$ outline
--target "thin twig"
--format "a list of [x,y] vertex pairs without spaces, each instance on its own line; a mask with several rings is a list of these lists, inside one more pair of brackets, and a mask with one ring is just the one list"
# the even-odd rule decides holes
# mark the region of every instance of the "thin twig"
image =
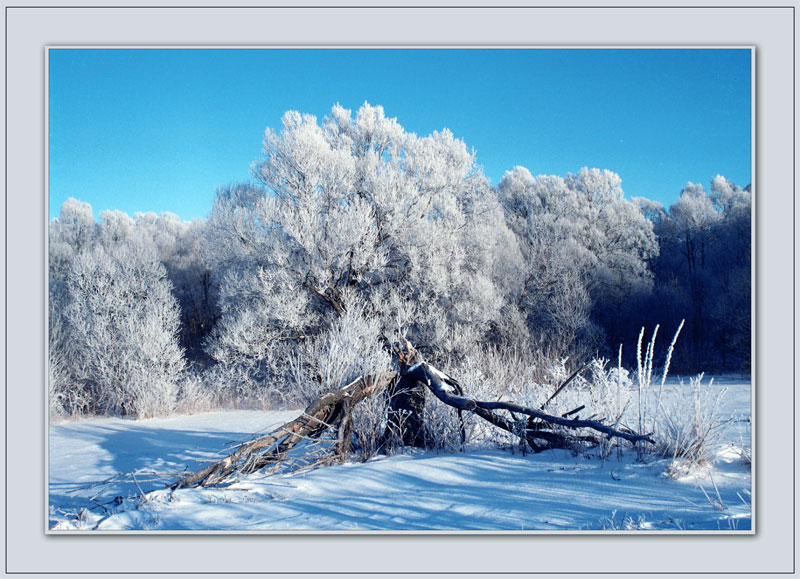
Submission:
[[544,410],[547,405],[577,376],[588,367],[590,363],[586,362],[583,366],[578,369],[562,383],[550,397],[541,405],[540,410]]

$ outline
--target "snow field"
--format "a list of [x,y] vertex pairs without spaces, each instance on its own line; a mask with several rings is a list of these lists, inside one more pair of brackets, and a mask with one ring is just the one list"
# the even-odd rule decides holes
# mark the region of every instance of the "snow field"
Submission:
[[[335,531],[362,532],[476,531],[507,532],[546,531],[751,531],[751,472],[741,448],[749,445],[750,383],[730,379],[716,379],[712,387],[728,389],[719,409],[721,420],[732,419],[713,463],[684,472],[671,467],[670,460],[647,454],[640,463],[634,451],[614,452],[604,460],[595,449],[576,454],[561,449],[523,456],[500,449],[480,449],[458,454],[439,454],[408,450],[396,456],[380,456],[366,463],[352,463],[292,473],[247,475],[226,488],[159,490],[142,499],[140,491],[160,489],[175,478],[165,474],[198,467],[227,453],[227,448],[259,432],[268,431],[294,417],[296,412],[229,411],[151,420],[95,419],[50,426],[50,498],[48,528],[52,531],[234,531],[238,532]],[[118,474],[136,472],[136,480]]]

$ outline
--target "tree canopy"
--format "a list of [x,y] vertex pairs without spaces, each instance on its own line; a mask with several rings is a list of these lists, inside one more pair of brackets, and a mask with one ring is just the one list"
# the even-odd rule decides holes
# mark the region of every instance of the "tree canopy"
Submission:
[[354,113],[336,104],[323,119],[290,110],[283,116],[281,128],[265,130],[261,155],[251,164],[251,181],[220,186],[207,220],[184,223],[174,214],[101,212],[96,221],[90,205],[70,198],[49,226],[50,355],[51,395],[59,412],[148,415],[167,412],[203,383],[225,384],[214,391],[218,399],[296,403],[339,388],[363,376],[389,367],[388,344],[408,337],[432,363],[498,355],[523,358],[542,372],[556,362],[576,363],[595,354],[611,357],[621,343],[632,344],[642,325],[687,323],[690,337],[675,349],[675,369],[750,368],[751,191],[716,175],[709,190],[690,182],[668,209],[643,197],[627,198],[618,173],[587,166],[567,175],[534,175],[521,165],[513,168],[493,187],[484,175],[473,151],[446,128],[423,136],[407,131],[379,106],[365,104]]

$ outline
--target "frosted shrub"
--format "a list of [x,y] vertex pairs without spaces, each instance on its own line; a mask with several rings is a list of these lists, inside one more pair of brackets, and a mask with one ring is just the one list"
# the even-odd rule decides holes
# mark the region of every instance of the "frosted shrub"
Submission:
[[[295,342],[317,318],[308,310],[308,298],[302,291],[288,283],[284,275],[274,267],[257,267],[241,264],[237,267],[229,263],[222,280],[219,296],[220,319],[205,341],[204,350],[216,363],[209,370],[210,374],[207,380],[220,405],[229,408],[270,408],[295,403],[294,396],[290,394],[290,361],[297,347]],[[214,219],[222,218],[217,214]]]
[[347,308],[342,316],[335,319],[327,330],[301,344],[289,361],[291,375],[294,385],[294,395],[304,406],[323,394],[340,389],[359,377],[388,369],[391,365],[391,357],[383,347],[381,336],[381,325],[378,319],[368,314],[364,303],[351,296],[347,302]]
[[[448,373],[456,377],[464,389],[466,395],[480,400],[498,400],[507,390],[518,391],[522,386],[521,382],[511,379],[511,364],[507,365],[503,364],[498,353],[493,350],[475,347],[472,351],[462,358],[443,365]],[[471,412],[462,413],[465,425],[466,443],[472,446],[488,446],[507,443],[509,436],[480,419],[476,419]],[[454,423],[456,418],[454,409],[450,415],[443,414],[442,417]]]
[[248,408],[252,406],[255,398],[253,394],[257,383],[254,379],[256,364],[250,361],[243,361],[239,362],[229,362],[216,364],[205,371],[203,377],[203,381],[209,391],[213,393],[217,406],[223,408]]
[[204,371],[202,376],[203,388],[215,399],[217,407],[226,408],[251,409],[268,409],[283,408],[296,405],[296,397],[292,387],[288,361],[294,353],[292,345],[281,343],[271,343],[261,358],[238,356],[213,365]]
[[[532,408],[544,401],[545,389],[536,381],[537,367],[524,355],[513,349],[504,351],[491,347],[475,346],[466,356],[443,365],[451,375],[457,377],[467,395],[475,399],[491,401],[498,400],[513,401]],[[483,447],[500,445],[516,447],[519,443],[518,437],[501,429],[496,428],[470,412],[463,412],[467,445]],[[460,439],[454,435],[459,427],[455,411],[434,400],[435,405],[430,411],[437,424],[430,434],[440,436],[442,440],[433,442],[441,448],[452,448],[460,444]]]
[[65,405],[61,395],[64,390],[63,372],[59,367],[58,357],[54,357],[52,349],[49,354],[48,367],[48,409],[50,420],[61,418],[65,411]]
[[207,412],[218,408],[219,404],[216,391],[209,386],[207,382],[203,380],[203,375],[199,372],[190,370],[184,372],[177,385],[176,406],[176,412],[189,414],[201,412]]
[[[425,438],[428,448],[449,452],[454,452],[462,450],[461,429],[456,410],[449,406],[444,404],[430,394],[426,392],[426,402],[423,414],[423,421],[425,425]],[[463,412],[462,416],[465,420],[471,413]]]
[[682,380],[679,388],[670,392],[669,400],[661,406],[661,412],[657,418],[654,436],[658,442],[658,450],[662,455],[673,459],[672,470],[676,472],[709,462],[722,446],[724,435],[731,422],[721,419],[718,412],[720,402],[725,395],[726,389],[713,389],[713,379],[706,385],[702,385],[703,373],[689,380],[690,395],[685,397],[685,388]]
[[590,368],[592,378],[589,384],[589,392],[592,409],[613,422],[617,422],[632,401],[631,391],[632,381],[627,370],[619,364],[609,368],[607,359],[597,358],[592,361]]
[[383,450],[392,450],[386,447],[387,443],[384,439],[387,422],[388,395],[386,390],[378,394],[368,397],[358,404],[353,410],[352,417],[355,443],[354,448],[360,453],[362,461],[367,461]]
[[501,398],[512,399],[522,395],[536,383],[537,366],[515,349],[501,350],[493,347],[477,346],[460,359],[451,361],[448,365],[453,368],[452,375],[457,377],[468,392],[478,398],[496,400]]
[[227,364],[256,363],[269,357],[278,344],[296,337],[314,318],[307,310],[308,300],[304,293],[286,282],[280,272],[273,268],[231,268],[223,275],[219,298],[221,318],[205,343],[205,350],[216,361]]
[[90,405],[87,394],[80,386],[69,380],[69,376],[65,364],[65,358],[63,353],[51,349],[49,353],[48,376],[48,392],[49,414],[51,420],[76,417],[84,414]]
[[[632,381],[627,370],[621,365],[622,349],[620,346],[617,365],[608,369],[608,361],[603,359],[594,359],[590,367],[592,375],[588,388],[590,401],[592,410],[614,428],[618,428],[632,400]],[[621,444],[619,439],[609,439],[601,437],[601,452],[605,455],[615,446]]]

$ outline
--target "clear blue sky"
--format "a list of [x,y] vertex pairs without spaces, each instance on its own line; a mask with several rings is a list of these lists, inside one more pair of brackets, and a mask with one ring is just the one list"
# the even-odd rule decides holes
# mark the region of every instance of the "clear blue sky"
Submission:
[[566,174],[587,166],[619,172],[627,197],[644,196],[670,205],[688,180],[706,185],[719,172],[742,187],[751,182],[751,54],[749,50],[631,50],[326,50],[51,49],[49,53],[49,155],[50,218],[57,216],[62,202],[71,196],[91,203],[96,216],[103,210],[175,212],[184,220],[208,216],[217,186],[250,179],[249,165],[260,156],[265,127],[279,128],[282,114],[291,109],[314,114],[321,120],[336,101],[354,111],[366,101],[380,105],[407,130],[422,135],[446,127],[476,151],[478,162],[495,185],[506,171],[520,164],[535,174]]

